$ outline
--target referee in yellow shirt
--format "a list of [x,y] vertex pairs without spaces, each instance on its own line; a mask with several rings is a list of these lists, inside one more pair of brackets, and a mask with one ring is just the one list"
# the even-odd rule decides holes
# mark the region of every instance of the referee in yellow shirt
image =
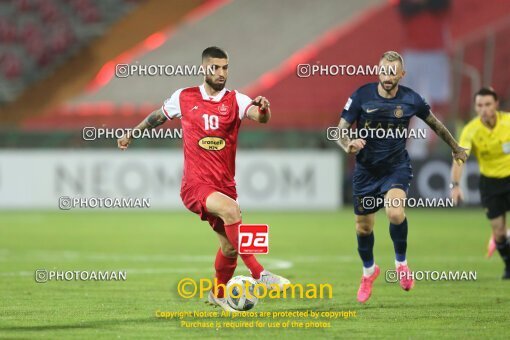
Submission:
[[[498,96],[491,88],[482,88],[475,95],[475,109],[477,116],[468,123],[462,131],[459,144],[463,147],[468,149],[468,155],[471,151],[477,158],[481,173],[479,186],[481,197],[481,201],[491,225],[496,248],[501,256],[505,264],[503,279],[510,279],[510,242],[507,235],[506,218],[506,212],[510,210],[510,113],[498,111]],[[455,204],[464,197],[459,184],[464,165],[453,162],[451,176],[451,195]]]

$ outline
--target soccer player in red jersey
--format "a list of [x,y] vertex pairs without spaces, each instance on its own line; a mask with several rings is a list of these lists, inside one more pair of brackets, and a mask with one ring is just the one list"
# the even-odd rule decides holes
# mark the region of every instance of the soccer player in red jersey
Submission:
[[[253,100],[247,96],[236,91],[230,91],[225,87],[228,76],[228,54],[218,47],[207,47],[202,54],[202,65],[205,71],[214,68],[214,74],[206,74],[201,86],[178,89],[166,100],[161,108],[153,112],[135,128],[142,130],[154,128],[173,118],[180,118],[182,122],[184,157],[184,170],[180,195],[185,206],[191,211],[199,215],[202,220],[207,220],[219,238],[220,248],[216,255],[215,265],[217,282],[225,285],[233,275],[237,264],[238,228],[241,223],[241,211],[237,201],[236,184],[234,179],[237,138],[242,119],[246,118],[262,123],[267,123],[271,117],[270,102],[260,95]],[[266,285],[270,289],[277,287],[283,289],[288,280],[265,270],[253,254],[239,254],[255,280]],[[211,290],[208,300],[211,304],[218,305],[227,310],[231,309],[226,303],[223,290],[219,289],[216,297]],[[126,135],[118,140],[118,147],[124,151],[131,142],[131,137]]]

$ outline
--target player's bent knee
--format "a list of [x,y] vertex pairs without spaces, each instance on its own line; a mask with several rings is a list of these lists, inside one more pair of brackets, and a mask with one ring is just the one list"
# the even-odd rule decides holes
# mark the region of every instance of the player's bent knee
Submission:
[[241,215],[239,206],[235,203],[231,203],[226,206],[223,212],[222,216],[225,224],[231,224],[237,222],[241,219]]
[[396,224],[396,225],[400,224],[404,221],[405,217],[404,209],[402,208],[388,208],[386,212],[388,219],[392,224]]
[[494,232],[494,239],[497,243],[501,243],[508,239],[506,233],[498,233]]
[[507,231],[505,227],[504,220],[500,221],[496,221],[499,223],[494,223],[495,221],[491,221],[492,228],[494,237],[497,242],[503,242],[507,237]]
[[363,236],[367,236],[371,234],[373,229],[373,226],[368,223],[358,222],[356,224],[356,231],[358,235]]
[[229,257],[236,257],[238,253],[234,247],[230,245],[226,246],[228,247],[222,247],[222,252],[224,256]]

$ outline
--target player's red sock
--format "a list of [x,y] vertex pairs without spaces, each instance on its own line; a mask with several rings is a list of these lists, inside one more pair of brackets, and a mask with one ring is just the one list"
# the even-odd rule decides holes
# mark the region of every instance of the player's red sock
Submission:
[[[264,269],[262,265],[257,261],[254,255],[250,254],[238,254],[241,258],[250,271],[254,279],[259,279],[261,273]],[[238,250],[238,231],[239,225],[243,222],[241,221],[225,226],[224,225],[227,237],[232,245]]]
[[[237,257],[228,257],[223,254],[220,247],[217,253],[215,263],[216,277],[218,284],[222,284],[226,285],[226,284],[232,277],[236,268],[237,264]],[[218,289],[217,297],[224,297],[224,289],[220,286]]]

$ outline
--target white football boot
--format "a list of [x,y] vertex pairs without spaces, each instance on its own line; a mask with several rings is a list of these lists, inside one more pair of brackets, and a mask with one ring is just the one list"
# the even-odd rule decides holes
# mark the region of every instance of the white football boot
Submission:
[[206,302],[208,304],[216,307],[217,306],[221,307],[223,310],[231,312],[238,312],[238,311],[232,308],[228,303],[226,299],[227,298],[221,298],[217,297],[214,295],[212,289],[209,293],[208,298]]
[[268,290],[273,290],[278,289],[282,291],[287,289],[290,282],[289,280],[281,276],[272,273],[266,270],[265,270],[261,272],[260,277],[257,281],[258,283],[263,284],[267,287]]

